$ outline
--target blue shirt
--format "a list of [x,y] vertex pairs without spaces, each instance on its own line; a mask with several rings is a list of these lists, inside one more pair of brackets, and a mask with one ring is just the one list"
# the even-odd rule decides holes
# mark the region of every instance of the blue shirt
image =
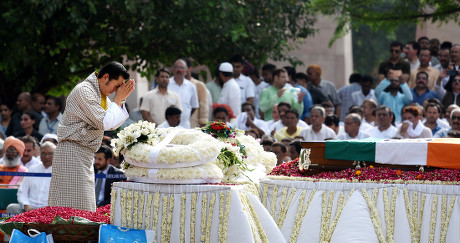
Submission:
[[435,98],[439,100],[439,97],[434,91],[427,89],[427,91],[423,93],[423,94],[419,96],[417,92],[416,93],[415,88],[414,88],[412,89],[411,90],[412,96],[413,98],[412,103],[417,103],[421,105],[423,105],[423,103],[426,99],[431,98]]
[[299,114],[299,118],[302,119],[306,117],[310,117],[310,109],[313,105],[312,98],[310,92],[304,87],[298,84],[296,84],[296,88],[300,88],[301,92],[304,92],[305,94],[305,95],[303,99],[303,103],[304,107],[303,112],[302,114]]
[[389,92],[383,91],[390,85],[390,81],[385,78],[380,83],[375,89],[375,93],[377,97],[380,104],[388,107],[392,110],[395,115],[395,121],[400,123],[401,119],[401,111],[404,106],[409,104],[412,100],[412,96],[411,91],[407,84],[407,83],[400,85],[401,89],[402,89],[403,93],[397,92],[396,96],[394,96]]

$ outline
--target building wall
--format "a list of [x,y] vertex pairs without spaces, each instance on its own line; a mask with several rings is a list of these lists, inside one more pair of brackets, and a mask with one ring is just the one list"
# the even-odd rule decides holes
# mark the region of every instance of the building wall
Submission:
[[[333,35],[336,25],[334,18],[326,16],[319,16],[315,28],[319,30],[314,36],[309,37],[299,44],[297,49],[287,54],[298,59],[304,63],[296,67],[296,71],[305,73],[308,66],[314,64],[318,64],[322,69],[322,78],[330,81],[335,84],[337,89],[347,84],[348,84],[348,77],[352,74],[353,70],[352,40],[351,33],[336,41],[334,43],[330,48],[329,43]],[[287,62],[276,62],[272,60],[267,61],[274,64],[278,67],[281,67],[291,65]]]
[[430,22],[426,22],[421,25],[417,25],[416,39],[423,36],[427,36],[430,39],[435,38],[439,39],[441,43],[444,41],[449,41],[455,44],[460,44],[460,25],[456,23],[452,22],[447,23],[442,25],[436,24]]

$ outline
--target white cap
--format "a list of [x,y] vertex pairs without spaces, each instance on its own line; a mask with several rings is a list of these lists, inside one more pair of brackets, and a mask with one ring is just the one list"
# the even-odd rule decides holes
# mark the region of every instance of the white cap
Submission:
[[231,64],[228,62],[225,62],[221,63],[219,67],[219,71],[224,72],[233,73],[233,68],[232,64]]

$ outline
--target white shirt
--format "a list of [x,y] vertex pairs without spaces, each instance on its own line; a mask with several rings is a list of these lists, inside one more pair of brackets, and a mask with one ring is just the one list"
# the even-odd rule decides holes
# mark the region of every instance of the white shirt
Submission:
[[124,103],[122,108],[114,102],[111,102],[110,105],[107,110],[103,120],[104,128],[107,131],[115,129],[122,125],[123,123],[129,116],[128,112],[127,112],[125,104]]
[[240,97],[241,101],[240,105],[241,104],[247,101],[248,98],[255,97],[255,85],[251,78],[248,77],[242,74],[239,74],[241,75],[237,78],[235,78],[236,83],[239,85],[240,89],[241,96]]
[[171,77],[169,82],[168,89],[169,90],[178,94],[181,100],[182,107],[181,120],[180,125],[185,128],[190,128],[190,120],[192,108],[198,108],[199,106],[197,90],[195,85],[188,80],[184,78],[183,83],[179,86],[174,79],[174,77]]
[[38,159],[34,157],[32,157],[32,158],[29,162],[24,165],[22,161],[21,160],[21,164],[27,168],[28,170],[32,167],[36,165],[42,164],[41,160]]
[[[270,132],[274,131],[275,129],[275,132],[279,131],[285,127],[286,127],[282,122],[282,120],[281,119],[276,122],[273,123],[270,127]],[[299,126],[303,128],[309,128],[310,126],[304,121],[300,119],[299,120],[296,126]]]
[[363,131],[359,130],[357,136],[352,138],[349,134],[344,132],[344,133],[339,134],[337,137],[338,140],[357,140],[364,139],[370,137],[366,132],[361,132]]
[[370,137],[379,138],[385,138],[389,139],[394,138],[397,132],[397,128],[391,125],[390,127],[383,131],[381,131],[380,132],[379,127],[374,127],[366,131],[370,136]]
[[[23,180],[18,190],[18,201],[22,208],[24,208],[24,205],[29,205],[35,208],[39,208],[44,207],[48,205],[48,197],[51,179],[51,177],[38,177],[26,176]],[[45,168],[41,163],[32,167],[27,171],[30,173],[52,173],[52,166]]]
[[241,101],[241,96],[240,87],[234,79],[233,78],[224,83],[220,97],[218,101],[218,104],[227,104],[232,110],[234,115],[237,116],[241,114],[241,104],[240,99]]
[[305,139],[303,140],[314,141],[323,141],[326,139],[335,139],[336,137],[334,130],[333,130],[325,125],[326,124],[322,124],[322,128],[320,129],[318,133],[315,133],[312,128],[312,127],[307,128],[301,131],[300,136],[301,136]]
[[60,114],[55,118],[55,120],[50,122],[49,117],[45,117],[40,121],[39,128],[38,132],[42,134],[42,135],[49,134],[57,134],[57,130],[60,120],[61,122],[62,117],[62,113],[58,113]]
[[[248,117],[247,113],[246,112],[242,112],[235,120],[233,124],[235,128],[245,131],[246,131],[249,129],[250,129],[246,124]],[[268,126],[266,122],[260,119],[258,119],[255,117],[253,121],[254,124],[266,134],[270,134],[270,131]]]
[[371,89],[368,95],[364,96],[363,92],[361,90],[352,93],[352,105],[354,105],[361,106],[364,100],[367,99],[372,99],[378,103],[378,100],[376,96],[375,95],[375,91],[372,89]]

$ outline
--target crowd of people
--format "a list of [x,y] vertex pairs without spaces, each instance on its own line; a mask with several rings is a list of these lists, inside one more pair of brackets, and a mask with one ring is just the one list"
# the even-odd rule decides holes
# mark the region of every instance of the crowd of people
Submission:
[[[322,75],[328,69],[315,64],[311,65],[303,72],[290,66],[280,67],[267,63],[259,70],[241,55],[236,55],[219,65],[215,73],[215,79],[205,84],[193,73],[192,59],[186,58],[177,59],[170,69],[162,68],[156,72],[154,86],[140,100],[139,108],[131,110],[129,117],[123,124],[122,128],[141,119],[155,123],[160,127],[176,127],[191,128],[204,126],[207,122],[217,120],[241,130],[258,140],[265,150],[276,153],[279,164],[298,157],[300,152],[300,141],[309,140],[384,138],[405,138],[458,137],[460,132],[460,99],[456,99],[460,91],[460,45],[423,37],[405,44],[395,41],[389,45],[389,58],[381,62],[375,79],[371,75],[354,73],[349,78],[349,84],[337,90],[333,82],[322,79]],[[50,172],[53,153],[58,140],[56,135],[64,107],[61,98],[25,92],[18,95],[15,106],[7,102],[0,104],[1,119],[0,132],[0,149],[1,167],[3,171],[23,171]],[[114,157],[110,145],[110,140],[116,133],[108,132],[103,140],[103,146],[95,153],[94,170],[106,173],[122,173],[119,169],[122,158]],[[29,209],[26,202],[31,202],[32,208],[45,205],[41,198],[30,198],[24,201],[24,188],[49,183],[49,178],[25,178],[17,196],[21,207],[13,206],[15,212]],[[99,205],[108,199],[103,195],[108,193],[105,180],[96,181],[96,199]],[[8,187],[10,183],[19,184],[23,178],[0,176],[1,186]],[[43,181],[38,184],[35,179]]]

